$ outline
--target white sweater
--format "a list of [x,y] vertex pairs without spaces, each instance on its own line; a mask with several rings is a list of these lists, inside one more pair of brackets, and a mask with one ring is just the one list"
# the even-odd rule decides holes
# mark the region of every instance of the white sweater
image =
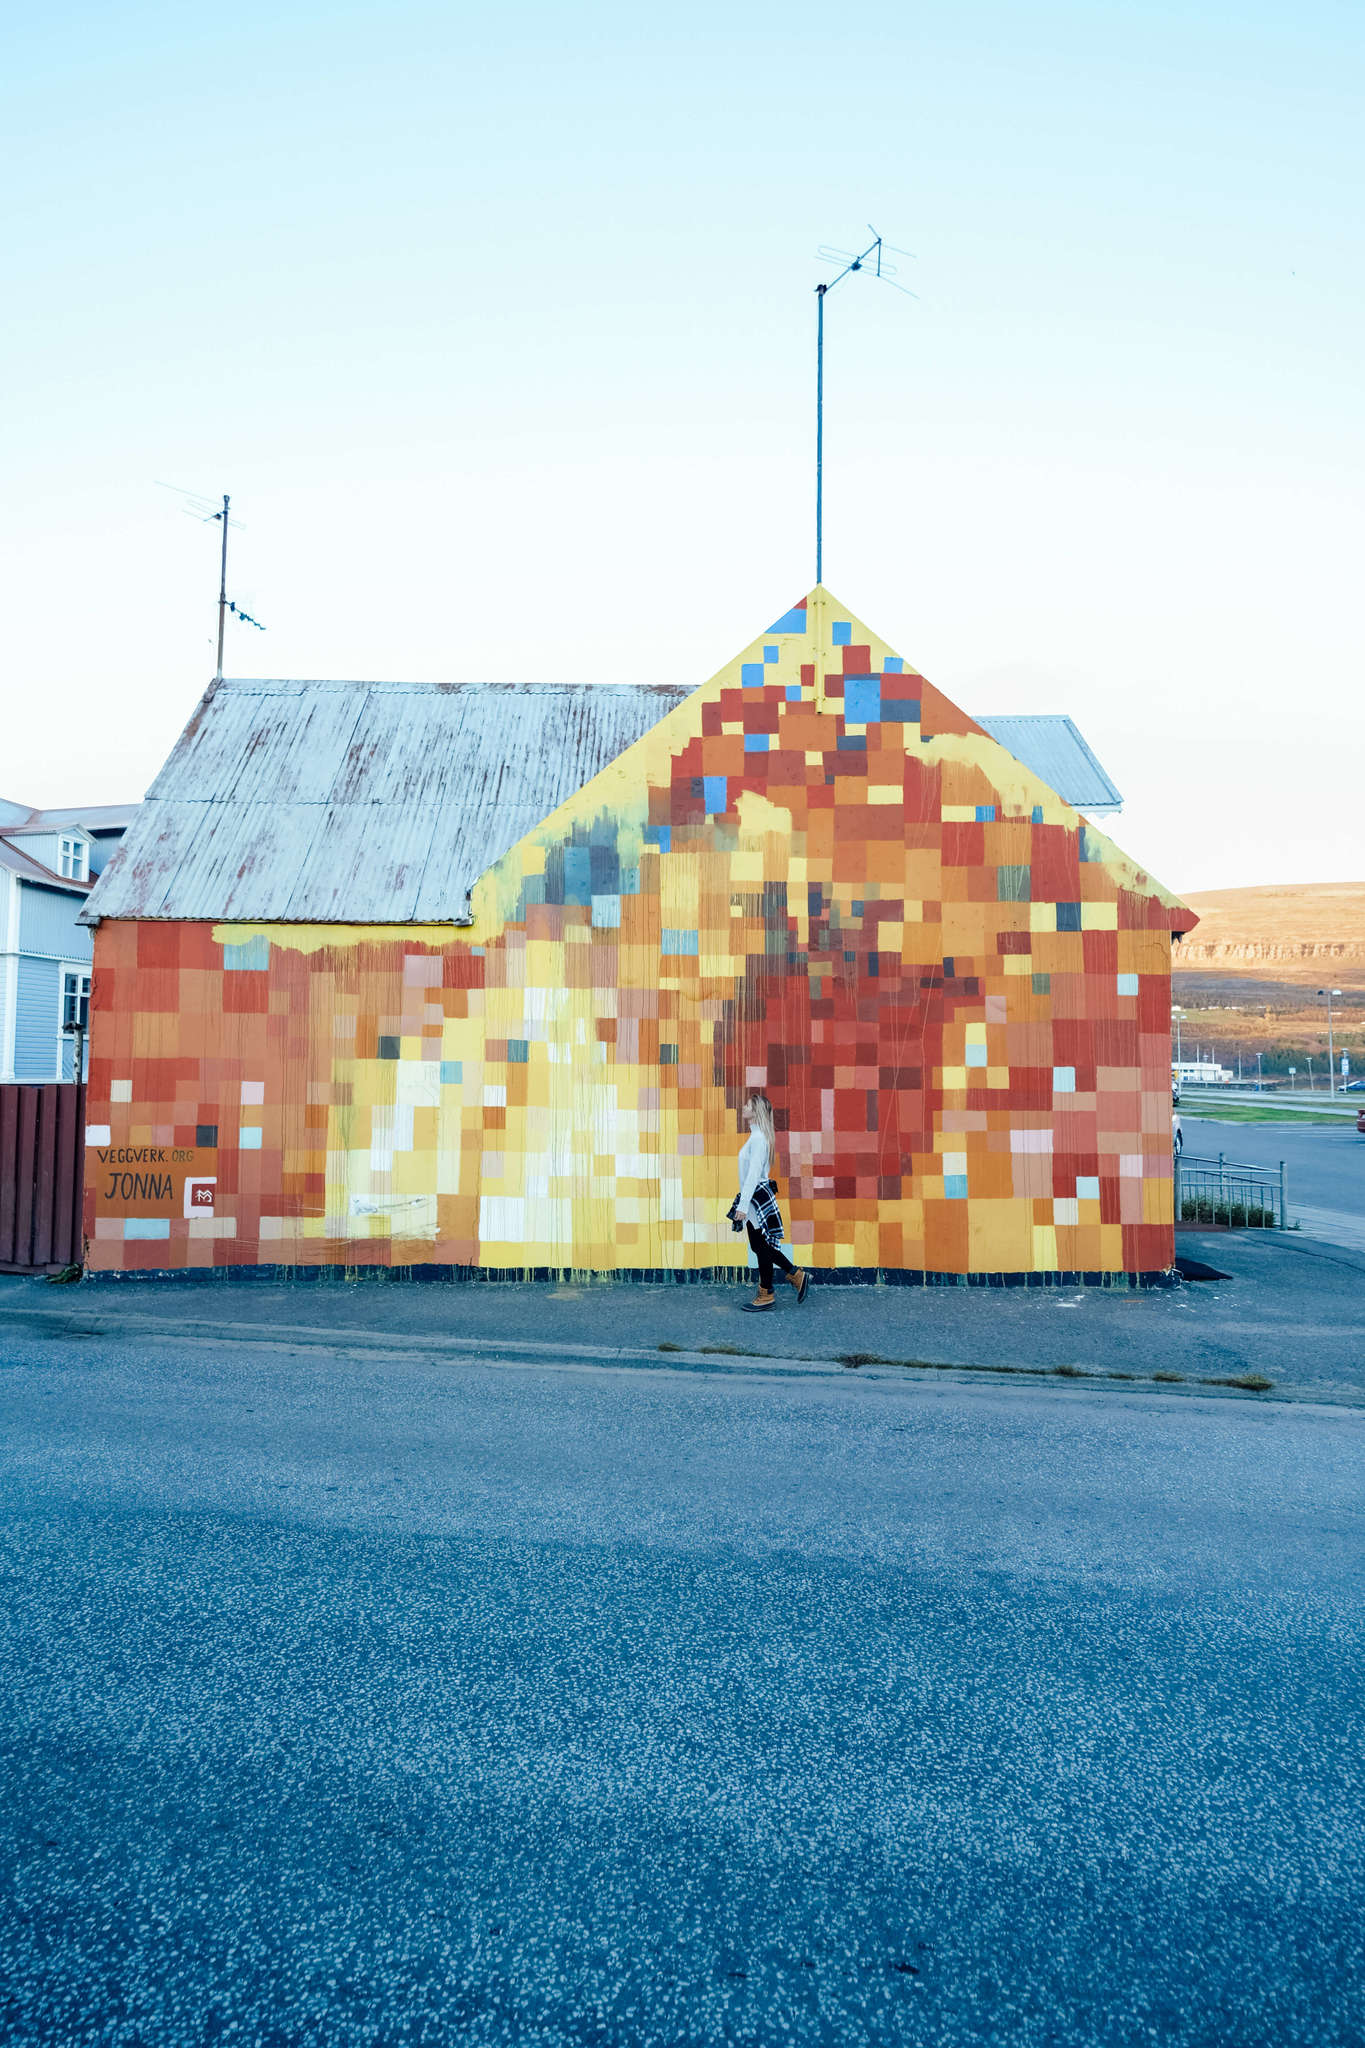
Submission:
[[738,1213],[742,1220],[746,1219],[749,1205],[759,1184],[768,1178],[768,1144],[760,1129],[753,1128],[739,1152],[739,1175],[740,1183]]

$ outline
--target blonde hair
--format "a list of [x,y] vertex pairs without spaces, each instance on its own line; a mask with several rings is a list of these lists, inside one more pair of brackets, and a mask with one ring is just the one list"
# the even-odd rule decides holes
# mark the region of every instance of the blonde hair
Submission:
[[752,1089],[745,1097],[745,1105],[752,1105],[754,1112],[754,1123],[766,1140],[768,1151],[768,1172],[772,1175],[776,1162],[776,1133],[772,1106],[765,1093]]

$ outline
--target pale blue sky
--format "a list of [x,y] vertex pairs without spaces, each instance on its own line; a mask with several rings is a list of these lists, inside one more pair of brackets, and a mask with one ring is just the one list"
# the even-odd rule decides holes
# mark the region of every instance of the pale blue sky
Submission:
[[194,525],[155,479],[232,497],[241,514],[232,588],[270,631],[229,626],[229,673],[701,681],[813,581],[811,432],[815,249],[857,243],[868,220],[917,254],[902,270],[918,301],[853,278],[830,301],[826,581],[969,711],[1069,710],[1130,800],[1114,834],[1174,887],[1362,875],[1360,637],[1362,14],[1357,6],[962,5],[696,7],[664,16],[618,6],[180,8],[58,5],[9,31],[5,91],[8,316],[0,349],[9,425],[0,793],[50,803],[140,795],[212,670],[216,529]]

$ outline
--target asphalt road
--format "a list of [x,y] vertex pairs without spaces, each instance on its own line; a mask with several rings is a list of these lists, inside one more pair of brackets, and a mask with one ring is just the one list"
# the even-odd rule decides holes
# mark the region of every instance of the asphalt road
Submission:
[[1362,1523],[1365,1421],[1359,1411],[1162,1395],[688,1373],[541,1369],[18,1334],[0,1331],[0,2029],[13,2045],[186,2048],[186,2044],[634,2043],[1195,2044],[1359,2044],[1365,2025]]
[[1271,1167],[1286,1161],[1291,1210],[1296,1201],[1321,1209],[1337,1210],[1365,1217],[1365,1139],[1349,1122],[1340,1127],[1219,1123],[1211,1117],[1188,1115],[1181,1111],[1186,1150],[1213,1158],[1221,1151],[1233,1162]]

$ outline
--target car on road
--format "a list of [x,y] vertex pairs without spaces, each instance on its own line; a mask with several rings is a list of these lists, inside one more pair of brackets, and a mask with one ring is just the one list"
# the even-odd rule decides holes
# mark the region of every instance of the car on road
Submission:
[[1359,1134],[1365,1135],[1365,1106],[1363,1106],[1357,1113],[1357,1130]]

